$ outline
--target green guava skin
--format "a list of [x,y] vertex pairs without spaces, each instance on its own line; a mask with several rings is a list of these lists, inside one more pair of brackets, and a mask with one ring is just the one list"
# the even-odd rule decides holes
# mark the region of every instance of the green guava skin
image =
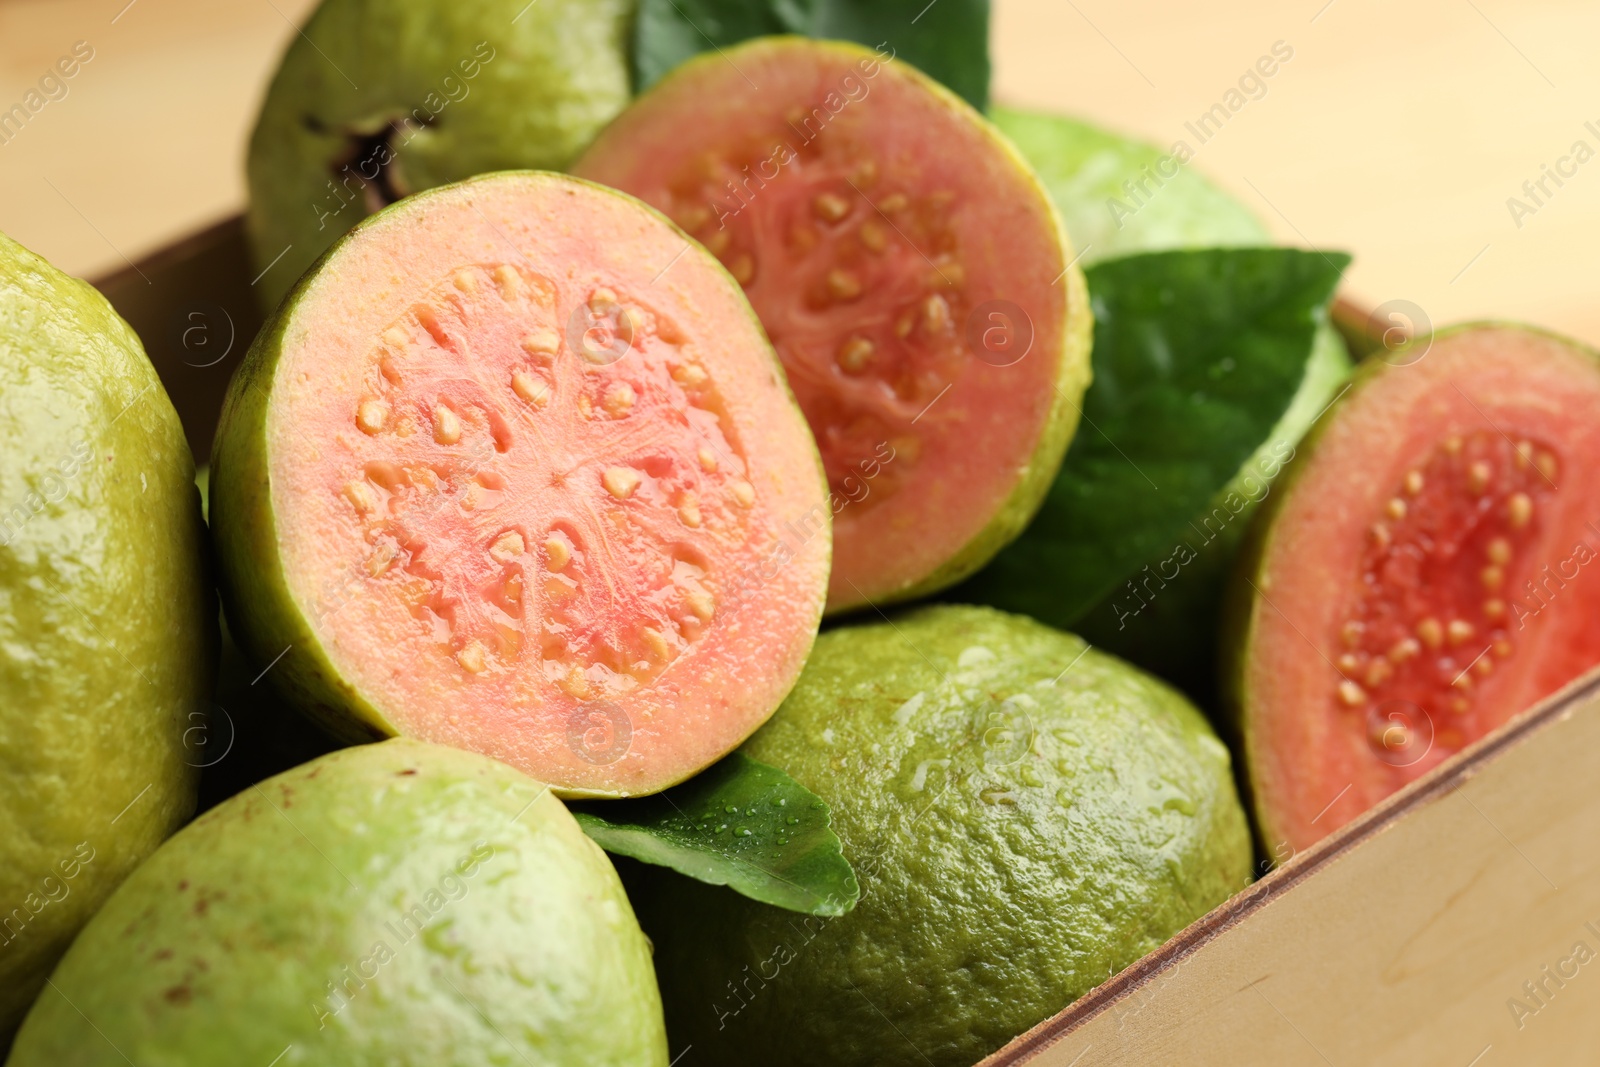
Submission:
[[269,89],[250,143],[247,164],[249,199],[247,229],[264,305],[270,311],[298,278],[340,235],[388,201],[370,179],[377,169],[351,139],[379,135],[393,122],[410,121],[390,142],[394,164],[387,172],[399,194],[408,194],[485,172],[510,169],[563,169],[631,98],[628,45],[635,0],[340,0],[323,0],[287,51]]
[[1277,515],[1292,497],[1296,483],[1315,451],[1318,440],[1351,397],[1387,365],[1383,360],[1362,360],[1349,377],[1349,389],[1302,433],[1294,457],[1277,476],[1272,491],[1251,514],[1224,585],[1220,618],[1217,681],[1221,725],[1242,761],[1240,780],[1253,815],[1257,842],[1264,857],[1281,858],[1287,839],[1279,830],[1275,814],[1260,802],[1260,792],[1252,777],[1256,759],[1251,725],[1251,701],[1244,684],[1248,656],[1253,639],[1263,563]]
[[9,830],[0,855],[0,1044],[4,1044],[73,937],[122,879],[194,811],[198,760],[188,731],[204,723],[216,654],[216,604],[209,580],[193,461],[179,421],[138,339],[99,293],[0,235],[0,767],[0,811]]
[[781,768],[822,797],[863,889],[856,909],[837,920],[796,915],[657,869],[631,864],[626,871],[645,929],[652,938],[675,1051],[691,1044],[697,1064],[967,1067],[1130,964],[1250,881],[1250,835],[1235,792],[1228,752],[1199,713],[1176,690],[1069,635],[989,608],[936,605],[823,634],[794,693],[742,751]]
[[[297,296],[318,277],[322,261],[302,276],[260,330],[230,381],[214,437],[208,481],[208,523],[219,566],[221,600],[231,636],[250,663],[256,664],[280,696],[340,744],[360,744],[395,736],[396,728],[335,668],[290,591],[280,562],[268,471],[267,424],[276,365],[289,335],[306,327],[296,323]],[[375,227],[426,204],[430,190],[359,221],[356,228]]]
[[[1197,172],[1192,164],[1177,165],[1176,158],[1158,148],[1068,117],[995,106],[988,116],[1012,141],[1038,172],[1077,243],[1083,266],[1118,256],[1171,249],[1269,245],[1274,243],[1265,227],[1249,209]],[[1152,175],[1141,190],[1130,193],[1123,182],[1140,180],[1145,173]],[[1158,168],[1177,172],[1168,179]]]
[[[1180,542],[1189,550],[1175,580],[1165,581],[1143,606],[1122,584],[1086,612],[1075,625],[1093,644],[1157,672],[1209,707],[1215,703],[1217,655],[1210,628],[1220,611],[1227,582],[1253,517],[1266,498],[1276,491],[1275,483],[1314,420],[1349,379],[1352,365],[1342,338],[1325,323],[1315,335],[1302,384],[1267,439],[1187,530],[1147,565],[1155,575],[1169,573]],[[1137,583],[1148,575],[1142,568],[1129,577]]]
[[124,883],[67,954],[18,1036],[10,1065],[276,1064],[280,1067],[477,1067],[522,1063],[569,1067],[667,1067],[666,1041],[648,946],[609,860],[546,787],[487,757],[403,739],[339,751],[264,782],[197,819]]
[[[191,730],[191,746],[201,768],[197,812],[203,812],[252,785],[341,747],[339,743],[295,710],[284,705],[270,684],[258,684],[261,672],[238,647],[230,635],[225,618],[219,610],[220,648],[211,714],[202,734]],[[196,470],[195,483],[201,495],[202,513],[208,516],[210,468],[203,465]]]

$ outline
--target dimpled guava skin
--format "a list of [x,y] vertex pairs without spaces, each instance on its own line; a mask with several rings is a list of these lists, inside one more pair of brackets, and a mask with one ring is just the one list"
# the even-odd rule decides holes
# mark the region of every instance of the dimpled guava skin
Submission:
[[967,1067],[1145,954],[1250,881],[1251,849],[1226,750],[1197,711],[1172,688],[1069,635],[994,609],[940,605],[822,634],[795,692],[742,750],[783,769],[823,797],[863,889],[860,904],[840,919],[798,916],[652,868],[627,868],[642,922],[653,941],[675,1053],[690,1045],[699,1064]]
[[648,946],[610,862],[545,786],[490,758],[404,739],[337,751],[246,790],[193,822],[125,883],[72,947],[19,1034],[11,1066],[272,1064],[278,1067],[476,1067],[523,1063],[567,1067],[666,1067],[666,1041]]
[[216,652],[216,604],[205,572],[201,515],[192,459],[180,423],[138,339],[99,293],[0,235],[0,820],[8,827],[0,854],[0,1048],[4,1045],[71,939],[116,885],[194,811],[198,755],[193,728],[204,723]]
[[291,42],[269,90],[250,143],[247,165],[250,198],[247,226],[262,298],[269,310],[333,242],[367,215],[403,196],[489,171],[509,169],[562,169],[631,97],[626,43],[635,4],[628,0],[324,0]]
[[1072,118],[998,106],[989,115],[1036,170],[1075,239],[1083,266],[1118,256],[1178,248],[1247,247],[1273,244],[1269,231],[1249,209],[1186,162],[1155,147]]

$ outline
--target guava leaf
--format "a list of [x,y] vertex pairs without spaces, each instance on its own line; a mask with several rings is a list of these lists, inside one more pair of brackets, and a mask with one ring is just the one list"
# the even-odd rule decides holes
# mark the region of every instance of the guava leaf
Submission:
[[736,752],[689,780],[660,794],[633,800],[582,802],[569,805],[584,831],[607,851],[666,867],[709,884],[726,885],[749,898],[785,909],[822,916],[841,916],[853,908],[861,896],[858,881],[831,827],[827,803],[781,770]]
[[852,41],[884,50],[924,71],[981,110],[987,106],[991,69],[988,51],[989,1],[983,0],[796,0],[641,0],[635,25],[633,62],[636,91],[645,90],[678,64],[699,53],[767,34],[790,34]]
[[1086,271],[1094,315],[1093,382],[1083,401],[1083,418],[1044,505],[1027,532],[948,598],[989,604],[1033,615],[1059,626],[1070,626],[1106,595],[1129,580],[1151,583],[1146,595],[1158,592],[1162,576],[1144,574],[1144,565],[1171,549],[1269,436],[1302,383],[1317,328],[1349,257],[1343,254],[1280,248],[1163,251],[1102,261]]

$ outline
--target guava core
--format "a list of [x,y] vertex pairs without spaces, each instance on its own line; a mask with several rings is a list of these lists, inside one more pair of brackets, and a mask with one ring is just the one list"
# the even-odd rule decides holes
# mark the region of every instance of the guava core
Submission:
[[829,514],[815,447],[771,350],[737,285],[711,257],[653,211],[622,193],[556,174],[509,171],[420,194],[374,217],[335,247],[264,329],[232,384],[214,448],[211,504],[231,633],[284,693],[351,739],[397,733],[495,755],[571,796],[651,793],[687,777],[733,748],[770,715],[797,678],[817,628],[828,576]]
[[631,192],[668,214],[718,256],[744,288],[775,346],[821,449],[837,518],[830,612],[913,598],[953,584],[977,569],[1023,529],[1050,484],[1074,429],[1089,373],[1090,314],[1082,278],[1055,209],[1026,162],[1000,133],[971,107],[911,67],[855,45],[784,37],[762,39],[690,60],[643,95],[598,137],[573,172]]
[[5,1043],[62,952],[115,886],[191,814],[216,652],[216,606],[205,564],[204,532],[191,455],[176,414],[137,338],[99,293],[0,235],[0,763],[0,816],[8,830],[0,861],[0,1047]]
[[332,243],[362,219],[406,195],[485,172],[517,168],[562,169],[629,100],[628,40],[635,4],[626,0],[324,0],[290,44],[269,89],[250,142],[248,231],[258,288],[269,311]]
[[1600,662],[1600,567],[1591,566],[1600,550],[1593,482],[1600,467],[1600,363],[1592,351],[1558,337],[1517,326],[1491,324],[1457,328],[1365,362],[1351,391],[1320,420],[1259,518],[1235,590],[1227,680],[1242,733],[1264,843],[1273,850],[1304,848]]
[[12,1066],[257,1063],[310,1067],[408,1067],[537,1063],[558,1067],[667,1067],[666,1043],[649,950],[610,862],[547,788],[498,762],[470,753],[400,739],[338,751],[248,789],[186,827],[122,885],[76,941],[28,1017],[9,1062]]
[[1235,791],[1228,752],[1193,706],[1168,686],[1060,631],[988,608],[934,606],[824,633],[793,695],[742,751],[782,769],[822,797],[863,889],[859,905],[839,919],[797,915],[655,868],[626,868],[642,924],[653,942],[674,1051],[705,1065],[832,1065],[842,1067],[968,1067],[1151,950],[1250,881],[1250,835]]

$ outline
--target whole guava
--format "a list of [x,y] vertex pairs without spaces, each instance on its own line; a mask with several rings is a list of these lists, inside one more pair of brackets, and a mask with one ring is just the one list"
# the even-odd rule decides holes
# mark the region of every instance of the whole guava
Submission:
[[1190,161],[1193,152],[1181,143],[1170,152],[1067,116],[996,106],[989,116],[1036,169],[1072,234],[1083,266],[1120,256],[1178,248],[1264,246],[1274,243],[1268,230],[1251,210],[1199,172]]
[[191,455],[180,422],[138,339],[100,294],[0,234],[0,768],[0,819],[8,829],[0,853],[0,1047],[4,1044],[73,937],[119,882],[194,812],[197,765],[216,653],[216,602],[204,567],[204,532]]
[[282,1067],[467,1067],[537,1063],[546,1067],[667,1067],[666,1041],[649,948],[611,864],[547,787],[488,757],[404,739],[337,751],[248,789],[195,820],[124,883],[69,951],[19,1033],[10,1065],[255,1064]]
[[260,290],[268,310],[333,242],[366,216],[408,194],[488,171],[508,169],[562,169],[630,99],[627,47],[635,0],[323,0],[287,51],[269,89],[250,143],[247,170],[250,200],[247,225]]
[[861,902],[841,918],[804,917],[650,866],[625,868],[642,924],[651,938],[675,1049],[700,1066],[968,1067],[1136,960],[1250,881],[1251,845],[1226,749],[1194,707],[1167,685],[1066,633],[989,608],[938,605],[823,633],[790,698],[741,751],[782,769],[822,797],[862,888]]

